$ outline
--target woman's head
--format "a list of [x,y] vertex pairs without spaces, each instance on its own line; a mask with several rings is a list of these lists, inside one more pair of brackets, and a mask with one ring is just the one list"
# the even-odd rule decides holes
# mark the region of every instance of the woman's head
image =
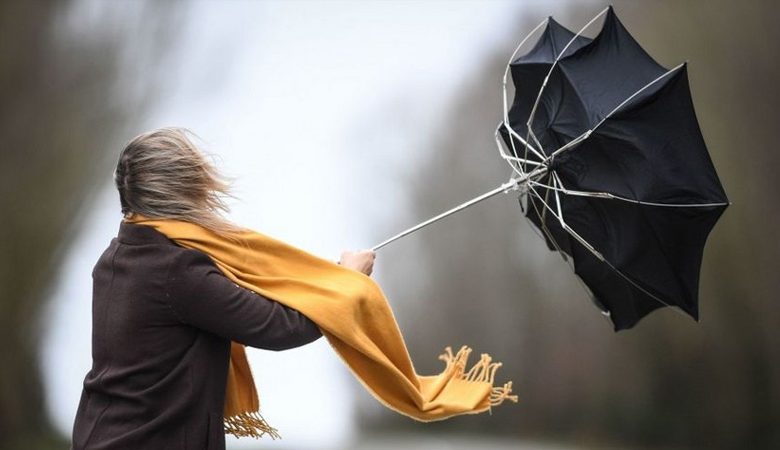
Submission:
[[190,139],[191,132],[180,128],[161,128],[140,135],[131,140],[121,152],[113,179],[119,192],[123,216],[128,217],[134,212],[152,218],[169,218],[193,222],[217,232],[239,231],[241,229],[223,218],[220,212],[229,212],[223,196],[234,197],[231,193],[228,179],[218,172]]

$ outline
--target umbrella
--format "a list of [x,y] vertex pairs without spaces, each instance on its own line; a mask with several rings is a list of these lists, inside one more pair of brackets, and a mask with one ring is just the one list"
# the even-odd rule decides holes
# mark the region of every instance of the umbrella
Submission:
[[[514,51],[504,75],[504,116],[496,131],[496,141],[501,157],[511,166],[513,177],[499,187],[405,231],[374,247],[378,247],[501,192],[518,192],[525,215],[542,234],[549,248],[560,253],[589,290],[592,300],[613,323],[615,330],[630,328],[650,312],[665,305],[678,308],[698,321],[698,284],[703,251],[709,233],[729,203],[710,158],[696,118],[688,81],[686,62],[668,70],[652,59],[622,25],[610,6],[587,23],[576,35],[550,18],[539,24]],[[601,16],[605,16],[601,31],[593,40],[580,35]],[[540,39],[527,54],[514,58],[526,41],[544,26]],[[507,75],[511,71],[516,96],[509,109],[506,95]]]

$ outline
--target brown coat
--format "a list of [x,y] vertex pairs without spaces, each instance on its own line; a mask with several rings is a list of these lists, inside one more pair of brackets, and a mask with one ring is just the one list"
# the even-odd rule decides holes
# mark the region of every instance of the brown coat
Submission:
[[223,406],[231,340],[262,349],[282,350],[304,345],[320,337],[321,333],[315,324],[298,312],[236,285],[223,274],[204,253],[179,246],[152,227],[121,222],[118,233],[95,265],[93,272],[92,346],[93,366],[86,376],[73,430],[72,449],[166,449],[224,449]]

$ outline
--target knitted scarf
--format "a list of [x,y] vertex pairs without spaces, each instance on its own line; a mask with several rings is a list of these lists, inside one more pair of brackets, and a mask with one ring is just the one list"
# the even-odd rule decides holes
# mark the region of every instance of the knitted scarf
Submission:
[[[376,399],[390,409],[420,421],[442,420],[457,415],[484,412],[506,400],[517,402],[517,397],[511,394],[511,382],[493,387],[494,376],[501,363],[492,361],[489,355],[483,354],[475,365],[465,370],[471,349],[463,345],[455,354],[448,346],[439,358],[445,362],[445,369],[437,375],[421,376],[416,373],[390,306],[378,284],[364,274],[310,254],[293,246],[249,229],[233,235],[239,239],[226,238],[196,224],[180,220],[150,218],[135,214],[127,222],[151,226],[179,245],[206,253],[225,276],[238,285],[297,310],[317,324],[332,347],[356,377]],[[260,404],[243,345],[232,342],[224,411],[225,432],[238,436],[260,437],[266,434],[275,439],[280,436],[259,414]]]

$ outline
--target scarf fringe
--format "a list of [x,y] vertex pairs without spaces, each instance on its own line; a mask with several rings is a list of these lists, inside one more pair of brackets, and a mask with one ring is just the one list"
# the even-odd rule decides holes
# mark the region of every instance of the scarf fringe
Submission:
[[[493,385],[496,372],[503,364],[500,362],[492,362],[491,355],[482,353],[480,359],[467,373],[465,370],[472,349],[464,345],[459,350],[456,354],[453,354],[451,346],[446,347],[445,352],[439,356],[439,359],[446,362],[446,370],[455,370],[455,376],[459,379],[472,382],[484,382]],[[501,386],[493,386],[489,399],[490,407],[497,406],[507,400],[518,403],[518,395],[511,395],[512,391],[512,382],[510,381]]]
[[247,437],[260,438],[266,434],[274,440],[281,439],[277,429],[270,426],[260,414],[259,412],[246,412],[239,414],[224,418],[224,431],[237,437]]

